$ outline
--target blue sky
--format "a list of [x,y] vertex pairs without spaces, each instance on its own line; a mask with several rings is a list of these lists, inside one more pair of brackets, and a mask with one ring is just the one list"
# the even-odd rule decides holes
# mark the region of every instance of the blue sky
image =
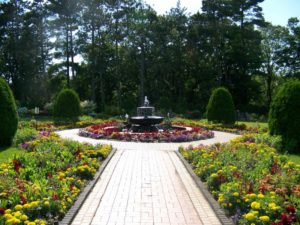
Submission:
[[[264,15],[266,20],[271,22],[275,25],[287,25],[288,19],[292,17],[296,17],[300,18],[300,0],[266,0],[260,5],[263,7]],[[159,14],[163,14],[171,8],[176,6],[177,0],[143,0],[147,3],[153,7]],[[201,0],[181,0],[181,5],[187,8],[188,12],[194,13],[201,9]]]
[[[264,15],[266,20],[273,23],[275,25],[283,25],[283,26],[287,25],[288,19],[292,17],[296,17],[300,19],[300,0],[266,0],[260,5],[263,7]],[[147,3],[153,7],[159,14],[163,14],[168,11],[171,7],[175,7],[178,0],[143,0]],[[181,0],[182,6],[186,7],[188,12],[194,13],[200,10],[202,1],[200,0]],[[1,3],[4,0],[0,0]]]

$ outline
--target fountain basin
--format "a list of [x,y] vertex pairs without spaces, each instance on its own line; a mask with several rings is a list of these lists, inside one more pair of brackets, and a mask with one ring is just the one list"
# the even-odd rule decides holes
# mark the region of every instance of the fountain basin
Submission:
[[163,121],[164,117],[156,116],[133,116],[135,117],[130,117],[129,120],[130,123],[135,125],[146,126],[152,126],[158,124],[159,124]]

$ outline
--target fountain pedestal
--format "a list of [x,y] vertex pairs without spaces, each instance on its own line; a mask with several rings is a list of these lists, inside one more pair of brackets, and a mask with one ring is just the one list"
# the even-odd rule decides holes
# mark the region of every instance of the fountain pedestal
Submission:
[[159,116],[155,116],[155,108],[150,106],[149,107],[149,102],[146,95],[144,103],[144,106],[142,106],[137,108],[137,116],[131,117],[129,118],[129,122],[131,125],[131,131],[134,132],[155,132],[159,129],[155,126],[163,121],[164,117]]

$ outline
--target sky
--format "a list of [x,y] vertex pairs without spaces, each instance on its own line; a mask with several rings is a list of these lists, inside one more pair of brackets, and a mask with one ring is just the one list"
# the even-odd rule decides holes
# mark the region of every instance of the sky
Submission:
[[[294,17],[300,18],[300,0],[265,0],[261,5],[263,9],[264,16],[266,21],[272,22],[273,25],[279,25],[286,26],[289,18]],[[159,14],[163,14],[173,7],[176,7],[177,0],[143,0],[155,9]],[[201,0],[181,0],[181,6],[187,8],[187,12],[195,13],[201,9]]]

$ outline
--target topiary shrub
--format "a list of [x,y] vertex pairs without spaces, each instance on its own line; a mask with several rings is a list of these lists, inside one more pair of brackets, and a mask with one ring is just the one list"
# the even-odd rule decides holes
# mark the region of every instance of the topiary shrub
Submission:
[[207,117],[208,121],[211,121],[215,123],[232,124],[234,124],[236,120],[235,113],[235,109],[232,97],[230,93],[226,88],[222,87],[221,87],[214,90],[209,100],[207,107]]
[[17,130],[18,124],[18,117],[16,105],[14,97],[10,88],[4,79],[0,77],[0,146],[10,146]]
[[53,112],[54,117],[57,122],[62,122],[60,121],[65,120],[67,123],[70,119],[70,121],[77,121],[80,114],[81,109],[80,108],[80,101],[78,96],[76,92],[70,89],[63,89],[58,95],[54,103]]
[[280,135],[282,138],[282,148],[289,152],[300,152],[300,81],[289,81],[284,85],[280,88],[278,92],[274,98],[270,108],[269,115],[269,127],[271,135]]

